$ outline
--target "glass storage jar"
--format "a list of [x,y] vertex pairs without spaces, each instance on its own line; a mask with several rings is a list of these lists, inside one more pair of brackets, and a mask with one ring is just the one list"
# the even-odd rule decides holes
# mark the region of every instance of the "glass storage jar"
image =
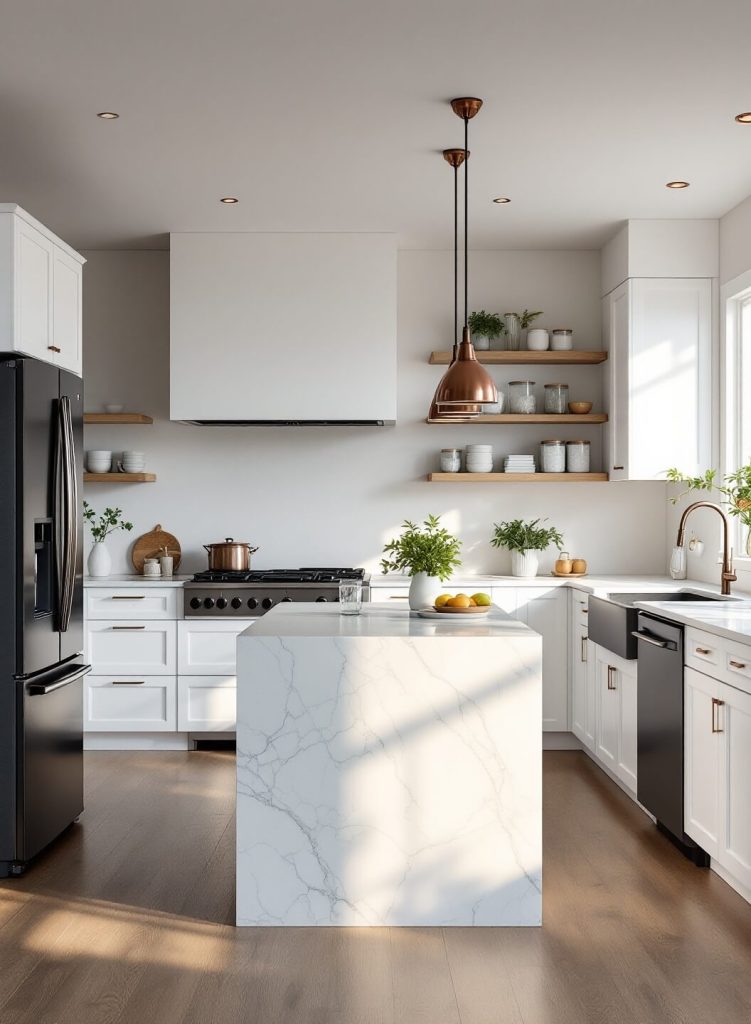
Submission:
[[446,449],[442,449],[440,453],[440,467],[442,472],[449,473],[458,473],[461,468],[461,450],[456,448],[450,448]]
[[585,440],[574,440],[566,442],[566,468],[568,472],[577,473],[588,473],[590,470],[590,442]]
[[519,414],[532,414],[536,412],[536,398],[532,389],[534,388],[536,382],[530,381],[511,381],[509,384],[509,412]]
[[569,389],[568,384],[558,383],[544,384],[544,412],[548,414],[565,414],[567,409]]
[[564,441],[558,440],[546,440],[541,443],[541,471],[544,473],[564,473],[566,470],[566,445]]

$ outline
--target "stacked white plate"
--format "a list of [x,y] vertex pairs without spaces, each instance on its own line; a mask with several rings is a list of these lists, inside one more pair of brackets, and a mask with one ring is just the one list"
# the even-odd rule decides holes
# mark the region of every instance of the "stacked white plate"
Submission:
[[138,451],[124,451],[122,454],[122,467],[124,472],[129,473],[141,473],[145,468],[145,453]]
[[511,455],[506,457],[504,464],[504,471],[507,473],[535,473],[535,461],[533,455]]
[[490,473],[493,469],[493,452],[492,445],[478,445],[468,445],[465,449],[465,467],[467,472],[474,473]]

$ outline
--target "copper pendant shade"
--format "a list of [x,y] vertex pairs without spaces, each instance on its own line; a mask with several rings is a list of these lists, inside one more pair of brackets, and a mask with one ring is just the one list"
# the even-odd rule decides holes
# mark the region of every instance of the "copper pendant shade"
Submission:
[[472,415],[479,415],[482,404],[497,402],[497,388],[492,378],[477,360],[472,342],[468,321],[468,157],[468,122],[479,110],[482,105],[482,100],[470,97],[451,100],[451,106],[455,113],[465,121],[465,148],[443,150],[443,158],[454,168],[454,265],[455,333],[458,320],[458,168],[464,164],[464,322],[461,344],[455,336],[452,362],[441,380],[435,393],[429,414],[430,419]]

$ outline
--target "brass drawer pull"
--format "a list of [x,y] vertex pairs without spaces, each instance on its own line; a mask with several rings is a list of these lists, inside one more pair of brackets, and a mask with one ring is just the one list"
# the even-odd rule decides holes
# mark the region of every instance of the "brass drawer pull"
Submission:
[[695,650],[697,654],[704,655],[709,655],[712,653],[712,649],[697,647]]
[[62,350],[58,347],[53,345],[48,345],[47,348],[51,351],[56,353],[60,353],[61,351]]
[[389,599],[394,600],[407,600],[409,599],[409,595],[390,595]]
[[737,661],[732,659],[728,662],[730,666],[737,669],[746,669],[747,667],[746,663]]
[[581,636],[581,662],[586,663],[587,661],[587,644],[588,636]]
[[607,686],[608,690],[616,690],[616,686],[614,680],[616,671],[616,667],[608,665],[607,672]]
[[589,613],[589,609],[587,608],[582,608],[581,610],[582,614],[588,615]]
[[120,601],[145,600],[145,595],[112,595],[110,598],[111,600]]
[[719,727],[719,714],[717,710],[725,704],[725,702],[716,698],[712,698],[712,733],[720,733],[724,731],[723,729]]
[[146,627],[143,625],[116,625],[111,627],[112,630],[117,631],[132,631],[145,630]]
[[112,680],[112,685],[145,685],[145,680]]

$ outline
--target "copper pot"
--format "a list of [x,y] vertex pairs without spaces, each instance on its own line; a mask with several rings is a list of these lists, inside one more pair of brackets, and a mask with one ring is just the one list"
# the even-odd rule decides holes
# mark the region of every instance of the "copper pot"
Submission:
[[259,549],[245,542],[236,542],[231,538],[226,538],[224,542],[203,545],[208,554],[209,570],[214,571],[248,571],[250,567],[250,556]]

